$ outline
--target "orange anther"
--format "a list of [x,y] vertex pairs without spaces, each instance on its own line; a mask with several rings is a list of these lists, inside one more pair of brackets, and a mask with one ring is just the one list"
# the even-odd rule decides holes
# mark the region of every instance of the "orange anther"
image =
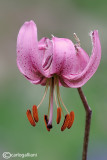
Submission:
[[70,116],[69,115],[68,113],[65,117],[63,124],[61,128],[61,131],[64,131],[68,125]]
[[37,122],[39,121],[38,114],[37,106],[35,105],[34,104],[32,108],[33,116],[34,119],[36,123]]
[[45,125],[47,130],[49,131],[51,130],[47,127],[48,121],[48,116],[46,115],[44,115],[44,119]]
[[57,110],[57,116],[56,120],[57,124],[59,124],[61,119],[61,107],[58,107]]
[[75,116],[73,111],[71,111],[69,117],[69,122],[67,128],[70,129],[73,124]]
[[34,121],[30,110],[27,110],[26,114],[29,121],[32,126],[36,126],[36,125],[35,121]]

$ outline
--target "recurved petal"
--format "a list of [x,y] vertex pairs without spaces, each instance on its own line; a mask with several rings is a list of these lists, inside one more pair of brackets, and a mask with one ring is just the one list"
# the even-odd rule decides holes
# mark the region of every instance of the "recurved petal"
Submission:
[[[101,47],[99,37],[98,32],[99,31],[95,30],[94,31],[90,33],[92,40],[93,47],[92,52],[92,54],[87,65],[82,72],[76,75],[77,74],[72,74],[71,72],[71,74],[67,76],[63,76],[63,82],[62,86],[64,84],[68,86],[73,88],[77,88],[83,86],[93,75],[96,71],[99,65],[101,58]],[[78,47],[78,50],[81,54],[81,49],[82,48]]]
[[36,24],[32,21],[28,22],[25,22],[21,28],[18,35],[17,42],[17,64],[20,71],[27,79],[33,83],[33,81],[36,85],[36,83],[40,83],[41,79],[42,77],[43,79],[43,77],[34,64],[33,60],[34,61],[35,61],[34,57],[35,53],[38,53],[38,46],[37,33],[37,29]]
[[66,55],[64,59],[63,68],[61,74],[62,75],[67,75],[65,76],[72,74],[72,75],[74,74],[78,74],[82,72],[87,65],[89,61],[89,57],[87,53],[81,48],[82,49],[75,48],[75,52],[74,53],[71,49],[71,47],[69,43],[68,50],[66,50]]

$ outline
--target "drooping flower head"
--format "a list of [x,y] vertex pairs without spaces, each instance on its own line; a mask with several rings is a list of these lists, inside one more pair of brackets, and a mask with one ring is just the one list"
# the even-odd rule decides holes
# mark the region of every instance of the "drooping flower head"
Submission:
[[[38,41],[36,24],[32,21],[28,22],[25,22],[21,28],[18,35],[17,42],[17,65],[20,71],[31,83],[36,84],[40,84],[44,86],[46,86],[44,95],[39,105],[38,106],[34,105],[32,109],[33,113],[33,118],[30,110],[27,110],[27,116],[30,122],[33,126],[35,126],[35,122],[38,122],[39,118],[38,117],[38,109],[43,101],[46,95],[49,86],[50,88],[49,101],[48,114],[44,115],[44,119],[48,132],[52,127],[53,105],[53,97],[55,98],[55,102],[57,107],[57,118],[56,120],[59,125],[61,118],[61,112],[64,116],[63,108],[61,107],[62,105],[65,109],[67,113],[64,117],[64,122],[61,128],[62,132],[65,128],[69,128],[72,126],[74,119],[74,113],[72,110],[69,114],[69,112],[63,102],[60,94],[59,87],[60,86],[75,88],[78,88],[83,86],[93,75],[96,71],[99,65],[101,57],[101,47],[98,33],[97,29],[90,33],[90,34],[92,41],[93,48],[92,51],[92,55],[89,57],[88,55],[80,46],[78,38],[76,36],[77,42],[77,44],[72,44],[74,43],[70,40],[65,38],[58,38],[53,36],[52,39],[47,39],[49,38],[44,37],[39,41]],[[55,91],[56,89],[57,95],[56,97]],[[49,115],[50,112],[50,117]]]

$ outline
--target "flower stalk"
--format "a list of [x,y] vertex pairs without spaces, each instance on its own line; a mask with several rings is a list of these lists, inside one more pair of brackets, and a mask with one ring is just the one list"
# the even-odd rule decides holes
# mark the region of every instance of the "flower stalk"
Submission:
[[92,111],[87,102],[86,97],[85,97],[81,87],[79,89],[78,87],[78,92],[82,101],[86,114],[85,129],[84,138],[83,151],[82,156],[82,160],[87,160],[88,145],[89,141],[89,137],[90,129],[91,119]]

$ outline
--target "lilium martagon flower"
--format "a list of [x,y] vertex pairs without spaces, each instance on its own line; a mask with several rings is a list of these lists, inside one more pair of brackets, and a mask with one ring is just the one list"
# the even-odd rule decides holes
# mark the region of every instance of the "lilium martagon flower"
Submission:
[[55,99],[55,103],[57,108],[57,116],[56,121],[58,125],[61,119],[61,115],[65,116],[64,117],[64,121],[60,130],[63,131],[67,128],[71,128],[74,120],[74,111],[69,112],[63,101],[61,97],[60,90],[60,86],[68,87],[73,88],[78,88],[79,93],[82,91],[81,88],[93,75],[96,71],[99,65],[101,56],[101,50],[98,32],[97,29],[90,33],[93,45],[92,54],[90,57],[80,46],[80,42],[78,37],[74,33],[75,39],[76,37],[77,44],[73,44],[71,40],[64,38],[60,38],[52,36],[51,40],[45,37],[38,41],[36,24],[32,21],[24,23],[21,28],[18,34],[17,43],[17,65],[20,71],[25,77],[28,80],[33,84],[37,85],[38,84],[45,86],[45,91],[43,97],[39,105],[33,105],[31,114],[31,110],[27,110],[26,114],[28,119],[32,126],[35,126],[39,119],[38,116],[38,110],[42,103],[46,95],[49,87],[50,88],[49,95],[49,104],[47,113],[44,117],[45,124],[48,131],[50,131],[52,127],[53,107],[53,98]]

